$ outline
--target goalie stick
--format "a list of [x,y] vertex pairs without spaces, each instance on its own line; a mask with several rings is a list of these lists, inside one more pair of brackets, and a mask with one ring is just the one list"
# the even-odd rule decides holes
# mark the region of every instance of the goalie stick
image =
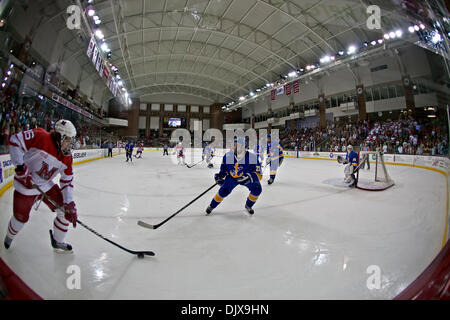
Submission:
[[[138,255],[138,258],[142,258],[146,255],[150,256],[154,256],[156,254],[152,251],[134,251],[126,248],[106,238],[93,229],[86,225],[84,223],[77,219],[77,223],[104,240],[125,251],[134,255]],[[57,204],[54,200],[42,191],[38,186],[34,184],[33,188],[37,189],[41,194],[44,197],[54,206],[64,212],[65,212],[65,209]]]
[[189,206],[205,194],[217,185],[217,181],[215,184],[210,187],[201,194],[194,199],[176,212],[160,223],[155,225],[152,225],[144,222],[140,220],[137,223],[139,226],[150,229],[156,229],[171,219],[183,210]]

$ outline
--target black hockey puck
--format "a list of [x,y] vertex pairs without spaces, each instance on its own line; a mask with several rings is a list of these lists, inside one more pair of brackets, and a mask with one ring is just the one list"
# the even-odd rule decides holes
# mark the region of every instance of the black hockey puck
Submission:
[[144,254],[142,253],[138,253],[137,256],[139,259],[143,259],[144,258]]

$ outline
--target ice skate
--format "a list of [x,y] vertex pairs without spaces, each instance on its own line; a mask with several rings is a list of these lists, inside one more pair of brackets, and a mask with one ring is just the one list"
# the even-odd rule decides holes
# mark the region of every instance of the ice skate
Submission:
[[211,211],[212,213],[213,207],[212,209],[209,205],[206,210],[206,214],[209,215],[210,215]]
[[51,244],[54,249],[55,252],[60,253],[72,253],[72,246],[69,244],[62,242],[58,242],[54,239],[52,230],[49,230],[50,234]]
[[4,240],[4,245],[6,249],[9,249],[10,246],[13,240],[13,239],[9,237],[8,238],[7,234]]
[[254,214],[254,210],[250,207],[246,205],[245,208],[251,216],[252,215]]

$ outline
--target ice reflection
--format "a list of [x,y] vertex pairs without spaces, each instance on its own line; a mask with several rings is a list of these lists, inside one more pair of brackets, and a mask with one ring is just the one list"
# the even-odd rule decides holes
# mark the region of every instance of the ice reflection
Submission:
[[109,276],[110,271],[107,267],[107,266],[109,262],[108,254],[104,252],[99,258],[94,260],[91,264],[91,265],[93,272],[93,277],[95,282],[101,282],[108,276]]
[[313,258],[313,263],[316,265],[322,265],[328,262],[328,260],[329,250],[325,248],[319,248],[315,250],[315,255]]

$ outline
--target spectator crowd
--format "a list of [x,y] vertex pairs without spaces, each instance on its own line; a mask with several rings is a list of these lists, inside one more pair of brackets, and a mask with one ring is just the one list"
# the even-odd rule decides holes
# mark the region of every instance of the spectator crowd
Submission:
[[[55,108],[45,103],[43,99],[32,99],[26,103],[17,103],[15,99],[7,98],[0,93],[0,154],[4,153],[8,153],[8,142],[9,136],[19,132],[36,128],[41,127],[48,131],[52,129],[57,120],[64,118],[72,121],[77,129],[77,136],[74,142],[74,149],[93,148],[100,147],[109,141],[116,145],[120,137],[107,132],[100,127],[88,122],[84,117],[80,115],[69,117],[62,107]],[[69,112],[74,114],[74,110]]]
[[386,153],[425,155],[446,155],[448,152],[448,131],[446,127],[438,124],[434,121],[420,121],[411,117],[407,117],[396,120],[389,119],[383,122],[359,121],[355,122],[347,121],[334,121],[327,123],[326,128],[304,128],[297,130],[290,130],[286,129],[280,133],[280,140],[285,149],[305,151],[346,152],[346,146],[350,144],[361,149],[367,148],[372,151],[378,148]]

